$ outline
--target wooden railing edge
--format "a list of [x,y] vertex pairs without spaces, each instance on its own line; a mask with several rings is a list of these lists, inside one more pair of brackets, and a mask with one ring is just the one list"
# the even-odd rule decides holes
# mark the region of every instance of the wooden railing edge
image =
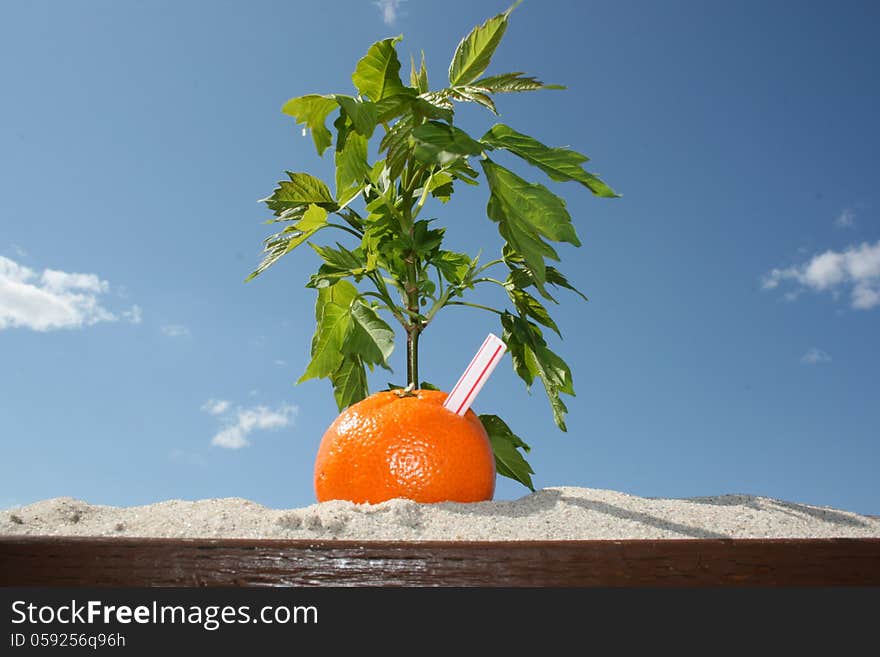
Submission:
[[305,540],[270,539],[0,536],[0,586],[553,586],[611,586],[616,587],[699,586],[880,586],[880,538],[620,539],[561,541],[357,541],[337,539]]

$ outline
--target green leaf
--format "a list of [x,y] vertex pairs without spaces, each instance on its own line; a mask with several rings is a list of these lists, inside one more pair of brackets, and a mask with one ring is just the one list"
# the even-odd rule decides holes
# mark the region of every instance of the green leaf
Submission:
[[366,273],[368,268],[367,259],[362,249],[358,248],[353,251],[349,250],[337,243],[337,249],[327,246],[321,246],[308,243],[324,262],[316,274],[312,275],[306,287],[321,289],[333,284],[343,278],[354,277],[357,281]]
[[525,383],[529,391],[534,381],[534,373],[528,368],[525,355],[526,348],[531,342],[529,327],[525,321],[518,321],[520,318],[506,312],[500,316],[503,330],[502,339],[507,346],[507,350],[511,357],[511,362],[515,372]]
[[344,111],[341,111],[338,116],[333,125],[336,130],[336,151],[339,152],[344,148],[348,135],[352,132],[353,128],[351,120]]
[[528,225],[545,238],[558,242],[566,242],[577,246],[581,245],[570,216],[566,209],[564,200],[542,185],[528,182],[521,178],[511,171],[487,159],[481,162],[489,183],[491,192],[505,208],[509,217]]
[[522,439],[513,433],[505,422],[495,415],[485,414],[478,416],[487,432],[494,453],[497,474],[513,479],[521,483],[532,491],[535,490],[530,476],[534,471],[525,459],[519,449],[529,453],[530,448]]
[[567,431],[564,419],[567,409],[560,397],[560,392],[574,396],[574,391],[571,373],[569,367],[560,357],[547,347],[539,328],[523,317],[504,312],[501,317],[503,332],[502,338],[507,346],[515,372],[526,384],[529,389],[535,378],[540,378],[552,408],[555,423],[563,431]]
[[491,192],[487,210],[488,217],[499,223],[499,232],[511,247],[524,258],[525,264],[533,274],[538,288],[542,290],[546,279],[545,257],[560,260],[555,251],[542,237],[559,242],[566,242],[581,246],[563,200],[542,185],[529,183],[510,171],[486,158],[481,161]]
[[426,68],[424,51],[422,49],[421,54],[421,66],[417,71],[412,54],[410,58],[411,63],[410,86],[414,88],[420,93],[424,93],[429,91],[429,87]]
[[288,244],[281,232],[270,237],[265,240],[264,255],[263,259],[254,271],[246,277],[245,282],[249,282],[271,266],[287,253]]
[[427,303],[428,299],[436,299],[435,295],[437,287],[435,283],[429,279],[425,278],[426,279],[419,280],[417,284],[417,289],[420,300],[420,305],[425,306]]
[[[325,226],[327,222],[327,210],[317,205],[311,204],[304,213],[301,220],[294,224],[294,228],[305,233],[313,232],[316,230]],[[302,243],[303,240],[298,243]]]
[[429,121],[413,129],[412,136],[415,147],[414,152],[415,158],[424,163],[444,166],[454,161],[470,155],[479,155],[484,147],[459,128],[437,121]]
[[440,388],[426,381],[422,381],[420,384],[419,389],[423,390],[427,390],[440,391]]
[[358,232],[363,232],[364,228],[363,221],[359,214],[350,208],[344,208],[337,212],[345,221],[347,223]]
[[[505,254],[505,261],[510,269],[510,273],[507,280],[507,284],[512,285],[517,288],[524,289],[535,284],[534,276],[530,271],[516,265],[523,263],[523,259],[509,252]],[[590,301],[582,292],[572,285],[564,275],[555,268],[551,266],[546,266],[546,282],[555,286],[564,288],[574,292],[578,295],[585,301]],[[559,303],[545,290],[540,292],[545,298],[555,303]]]
[[335,401],[340,412],[346,408],[366,398],[369,394],[369,390],[364,363],[358,355],[349,355],[343,358],[341,365],[329,376],[333,387]]
[[403,38],[399,37],[389,38],[374,43],[369,49],[367,53],[357,64],[355,71],[352,76],[352,81],[361,94],[369,97],[372,101],[377,102],[396,94],[415,93],[410,89],[404,86],[400,79],[399,74],[401,66],[397,56],[395,45]]
[[312,275],[306,287],[319,289],[333,284],[340,279],[354,278],[357,283],[367,274],[376,269],[376,254],[368,248],[367,240],[362,240],[362,245],[351,251],[337,242],[336,248],[309,243],[310,247],[319,255],[324,262],[316,274]]
[[507,286],[508,295],[520,315],[530,317],[539,323],[553,330],[561,337],[561,333],[558,327],[544,306],[535,298],[527,292],[512,286]]
[[518,1],[505,12],[487,20],[481,25],[474,28],[458,45],[449,68],[449,81],[451,86],[465,85],[477,79],[486,69],[507,28],[508,16],[519,3]]
[[450,283],[454,285],[458,285],[462,283],[467,275],[471,267],[471,259],[467,254],[441,250],[436,257],[431,260],[431,264],[435,265],[441,272],[444,278]]
[[503,148],[513,153],[542,170],[554,181],[577,181],[599,196],[606,197],[618,197],[613,190],[596,176],[583,169],[582,164],[590,159],[587,156],[566,148],[551,148],[529,136],[518,132],[503,124],[495,124],[479,141],[493,148]]
[[349,282],[342,280],[332,285],[318,290],[318,294],[315,310],[317,326],[312,341],[311,353],[312,359],[297,384],[313,378],[327,378],[342,365],[345,339],[349,332],[352,319],[351,306],[358,295],[357,289]]
[[441,244],[446,229],[431,229],[429,220],[417,220],[413,226],[413,232],[411,242],[411,247],[418,256],[426,256]]
[[388,324],[381,319],[373,309],[362,303],[355,303],[352,307],[351,314],[352,320],[350,332],[346,339],[344,347],[344,353],[350,356],[359,355],[366,364],[377,364],[389,370],[388,359],[394,349],[394,331]]
[[350,133],[347,138],[342,150],[336,152],[336,195],[341,206],[347,203],[362,190],[366,182],[369,178],[370,170],[367,160],[367,138],[358,133]]
[[[410,62],[411,66],[410,77],[410,87],[415,88],[420,94],[418,72],[416,68],[415,62],[412,54],[410,54]],[[424,51],[422,51],[422,59],[424,62]]]
[[529,76],[525,76],[523,72],[513,72],[482,78],[468,85],[470,88],[489,93],[522,92],[544,89],[550,89],[561,90],[566,88],[561,85],[548,85],[543,83],[534,77]]
[[378,195],[392,191],[393,186],[393,182],[386,164],[386,160],[377,160],[373,165],[370,172],[370,179],[373,189],[368,196],[369,202],[378,201]]
[[386,152],[386,164],[389,176],[394,180],[399,177],[411,152],[410,137],[413,125],[412,116],[404,116],[392,126],[380,142],[380,152]]
[[431,195],[444,203],[448,202],[451,198],[454,189],[453,184],[453,178],[450,174],[440,171],[433,174],[427,183],[428,190]]
[[444,89],[445,90],[431,91],[420,94],[419,97],[427,101],[433,105],[446,109],[450,111],[454,111],[454,106],[449,97],[450,90]]
[[425,93],[429,91],[429,85],[425,60],[425,55],[423,49],[421,52],[421,60],[420,69],[418,75],[418,84],[414,86],[418,89],[420,93]]
[[367,139],[371,138],[377,123],[377,110],[376,105],[372,102],[358,100],[351,96],[336,94],[335,98],[342,110],[350,119],[355,130]]
[[398,235],[400,230],[400,224],[397,218],[388,207],[383,197],[379,196],[369,202],[367,206],[369,213],[365,221],[365,236],[381,241]]
[[336,209],[336,204],[327,187],[323,181],[309,174],[303,173],[294,173],[287,171],[290,181],[281,181],[270,196],[262,200],[276,215],[280,215],[286,210],[299,206],[313,203],[329,209]]
[[332,139],[331,134],[325,123],[327,116],[336,108],[337,104],[333,97],[312,94],[290,99],[282,106],[282,112],[294,117],[298,124],[306,124],[311,131],[317,152],[320,156],[331,145]]
[[412,108],[420,117],[431,119],[439,119],[451,123],[454,117],[454,111],[444,105],[438,105],[423,97],[418,97],[413,99]]
[[546,274],[547,282],[554,285],[565,288],[574,292],[581,297],[584,301],[588,301],[588,299],[585,295],[572,285],[569,282],[566,277],[553,267],[548,266],[546,269]]
[[497,109],[493,100],[480,89],[469,87],[458,87],[449,94],[454,99],[461,101],[477,103],[487,108],[494,114],[498,115]]
[[299,221],[307,207],[306,205],[299,205],[294,207],[285,209],[278,214],[278,216],[270,218],[263,222],[264,224],[285,223],[293,221]]
[[469,185],[475,186],[479,185],[477,179],[479,175],[477,171],[473,169],[466,159],[461,159],[448,166],[444,170],[452,175],[455,180],[461,181]]
[[574,396],[574,391],[572,377],[570,369],[563,359],[545,345],[540,345],[534,352],[535,364],[538,369],[539,376],[544,380],[545,384],[550,384],[560,392]]
[[510,339],[508,346],[517,372],[527,385],[531,385],[536,376],[544,380],[545,385],[549,385],[566,394],[574,395],[571,373],[566,363],[556,354],[548,348],[541,332],[537,326],[521,316],[515,316],[509,313],[503,313],[501,319],[505,343]]
[[[562,431],[567,431],[564,418],[568,410],[558,394],[563,392],[574,395],[571,386],[571,375],[566,364],[555,354],[545,346],[537,351],[526,349],[525,355],[528,367],[540,377],[551,405],[555,422]],[[561,377],[566,383],[566,387],[560,386],[557,382]]]
[[487,208],[487,214],[499,222],[499,233],[509,246],[524,256],[524,266],[530,271],[539,291],[544,292],[546,279],[546,266],[544,258],[559,260],[559,256],[551,246],[541,239],[539,235],[528,223],[515,219],[507,219],[507,211],[502,204],[495,196],[491,196]]
[[[264,241],[264,258],[256,270],[249,275],[244,281],[250,281],[276,262],[284,255],[288,253],[307,240],[319,230],[327,226],[327,211],[323,208],[313,204],[307,206],[297,206],[299,220],[294,224],[271,236]],[[289,211],[287,216],[291,216],[294,212]]]
[[363,270],[364,266],[364,261],[357,253],[349,250],[337,243],[337,249],[328,246],[310,245],[326,264],[335,269],[356,272]]
[[387,123],[401,115],[410,109],[416,98],[410,93],[390,95],[375,104],[377,115],[377,121],[380,123]]

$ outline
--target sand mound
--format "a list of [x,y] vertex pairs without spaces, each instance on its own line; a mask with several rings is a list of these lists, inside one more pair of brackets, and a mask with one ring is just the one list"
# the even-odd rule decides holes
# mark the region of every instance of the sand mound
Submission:
[[276,510],[239,498],[190,501],[172,500],[140,507],[97,506],[71,498],[55,498],[0,512],[0,535],[256,538],[380,540],[538,540],[716,538],[880,537],[880,518],[833,509],[745,495],[679,499],[642,498],[613,491],[571,487],[546,488],[517,500],[468,504],[446,503],[425,505],[399,499],[375,505],[358,505],[342,501],[327,502],[293,510]]

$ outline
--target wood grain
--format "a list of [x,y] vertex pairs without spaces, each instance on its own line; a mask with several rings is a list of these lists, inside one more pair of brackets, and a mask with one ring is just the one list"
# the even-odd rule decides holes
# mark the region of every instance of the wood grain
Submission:
[[484,542],[373,542],[223,539],[167,539],[12,537],[0,537],[0,586],[418,586],[549,587],[880,586],[880,539],[712,539]]

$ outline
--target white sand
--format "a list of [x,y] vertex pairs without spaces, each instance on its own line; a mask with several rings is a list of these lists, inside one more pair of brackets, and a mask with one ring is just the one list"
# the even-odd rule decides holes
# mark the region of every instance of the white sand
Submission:
[[447,503],[425,505],[399,499],[375,505],[358,505],[338,500],[290,510],[274,510],[240,498],[187,501],[173,500],[141,507],[98,506],[70,498],[55,498],[0,512],[0,535],[257,538],[380,540],[494,540],[719,538],[880,537],[880,518],[845,511],[746,495],[682,499],[643,498],[613,491],[570,487],[547,488],[517,500],[469,504]]

